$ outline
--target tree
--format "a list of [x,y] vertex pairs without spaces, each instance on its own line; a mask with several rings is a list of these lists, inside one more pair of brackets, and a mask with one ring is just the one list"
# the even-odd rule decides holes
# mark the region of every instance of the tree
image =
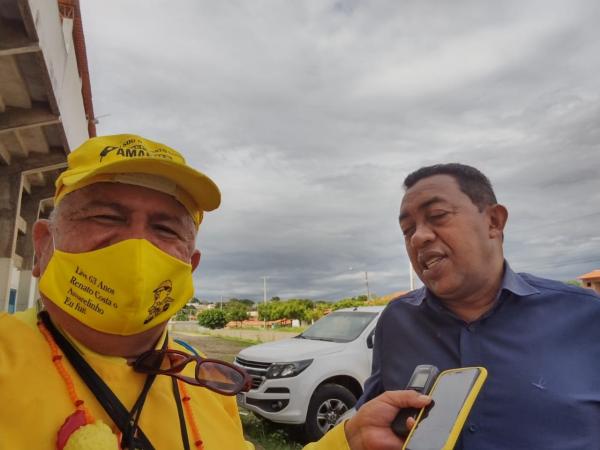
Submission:
[[248,310],[254,307],[255,302],[253,300],[247,299],[239,299],[238,301],[246,306],[247,310]]
[[188,312],[184,309],[182,309],[176,312],[174,319],[176,321],[186,321],[189,319]]
[[[357,298],[348,298],[339,301],[333,304],[332,307],[333,310],[337,310],[343,308],[348,308],[352,307],[363,306],[365,305],[364,301],[356,299]],[[367,297],[365,296],[361,296],[365,298]]]
[[[272,301],[266,304],[259,304],[257,308],[260,320],[264,320],[271,321],[285,319],[312,320],[313,316],[308,313],[315,308],[315,304],[311,300],[303,299],[291,299],[293,300],[281,301]],[[319,318],[322,314],[318,314]]]
[[257,306],[259,320],[264,320],[268,321],[275,320],[275,307],[279,304],[276,302],[266,304],[262,303]]
[[198,316],[198,323],[202,326],[207,328],[212,329],[224,328],[228,321],[226,315],[224,311],[219,309],[208,309],[201,312]]
[[300,320],[306,318],[306,313],[309,308],[306,303],[300,300],[291,300],[282,304],[281,312],[283,317],[280,318],[292,319],[296,319]]
[[184,305],[175,315],[174,320],[177,321],[185,321],[190,320],[190,316],[197,310],[192,306],[188,305]]
[[223,308],[228,311],[234,309],[243,309],[247,312],[250,308],[250,307],[246,302],[236,299],[232,299],[227,302],[223,304]]
[[254,301],[253,301],[249,299],[240,299],[233,297],[235,298],[230,298],[224,305],[226,308],[228,305],[237,304],[241,304],[245,306],[247,310],[248,310],[252,309],[254,305]]
[[243,304],[239,303],[237,305],[229,306],[226,310],[226,317],[228,321],[234,321],[238,322],[242,322],[248,318],[248,313],[246,308]]
[[307,309],[305,315],[304,319],[305,321],[313,323],[318,320],[325,315],[326,311],[331,310],[331,305],[328,303],[316,303],[312,309]]

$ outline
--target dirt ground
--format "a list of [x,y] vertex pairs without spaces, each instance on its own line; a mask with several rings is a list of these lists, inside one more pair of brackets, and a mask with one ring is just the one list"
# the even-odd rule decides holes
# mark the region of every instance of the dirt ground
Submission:
[[178,333],[176,332],[171,334],[176,338],[184,341],[193,346],[210,358],[218,359],[229,362],[233,362],[234,358],[240,350],[252,344],[249,344],[233,341],[217,337],[204,335],[193,335],[185,333]]
[[[172,336],[177,339],[181,339],[203,353],[209,358],[218,359],[229,362],[233,362],[234,358],[241,349],[251,345],[225,339],[218,337],[203,335],[193,335],[185,333],[172,332]],[[246,439],[252,441],[256,450],[264,450],[263,446],[255,440],[250,439],[247,435]]]

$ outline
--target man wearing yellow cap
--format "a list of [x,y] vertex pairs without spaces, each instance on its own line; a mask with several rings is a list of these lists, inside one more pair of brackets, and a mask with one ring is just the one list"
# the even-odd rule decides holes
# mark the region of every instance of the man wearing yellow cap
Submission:
[[[56,181],[55,208],[50,219],[36,222],[33,233],[36,256],[33,273],[40,278],[41,307],[12,315],[0,313],[0,450],[30,449],[43,450],[191,449],[224,450],[253,448],[244,438],[233,394],[244,387],[244,374],[234,367],[196,357],[166,336],[166,323],[193,295],[192,272],[200,262],[200,253],[195,247],[195,237],[205,211],[212,211],[220,205],[220,192],[210,178],[186,165],[184,158],[175,149],[131,134],[91,138],[68,156],[68,168]],[[306,447],[313,449],[363,449],[388,448],[401,443],[388,427],[400,407],[423,407],[429,399],[409,392],[389,392],[371,401],[352,419],[335,428],[320,441]]]

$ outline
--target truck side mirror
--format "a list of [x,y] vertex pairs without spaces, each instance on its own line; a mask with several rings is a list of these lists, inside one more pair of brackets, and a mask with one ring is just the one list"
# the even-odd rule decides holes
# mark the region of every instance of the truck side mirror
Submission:
[[373,329],[369,334],[366,340],[366,344],[369,349],[372,349],[374,345],[374,339],[375,329]]

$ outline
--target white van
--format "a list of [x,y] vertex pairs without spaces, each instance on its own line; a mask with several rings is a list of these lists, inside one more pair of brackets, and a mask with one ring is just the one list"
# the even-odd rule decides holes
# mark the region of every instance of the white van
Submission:
[[245,369],[252,377],[252,388],[249,392],[238,394],[238,404],[271,421],[286,424],[303,425],[305,438],[309,441],[315,441],[336,424],[339,417],[352,407],[363,392],[363,385],[371,370],[373,331],[383,306],[340,309],[327,315],[296,337],[249,347],[241,351],[235,359],[235,364]]

